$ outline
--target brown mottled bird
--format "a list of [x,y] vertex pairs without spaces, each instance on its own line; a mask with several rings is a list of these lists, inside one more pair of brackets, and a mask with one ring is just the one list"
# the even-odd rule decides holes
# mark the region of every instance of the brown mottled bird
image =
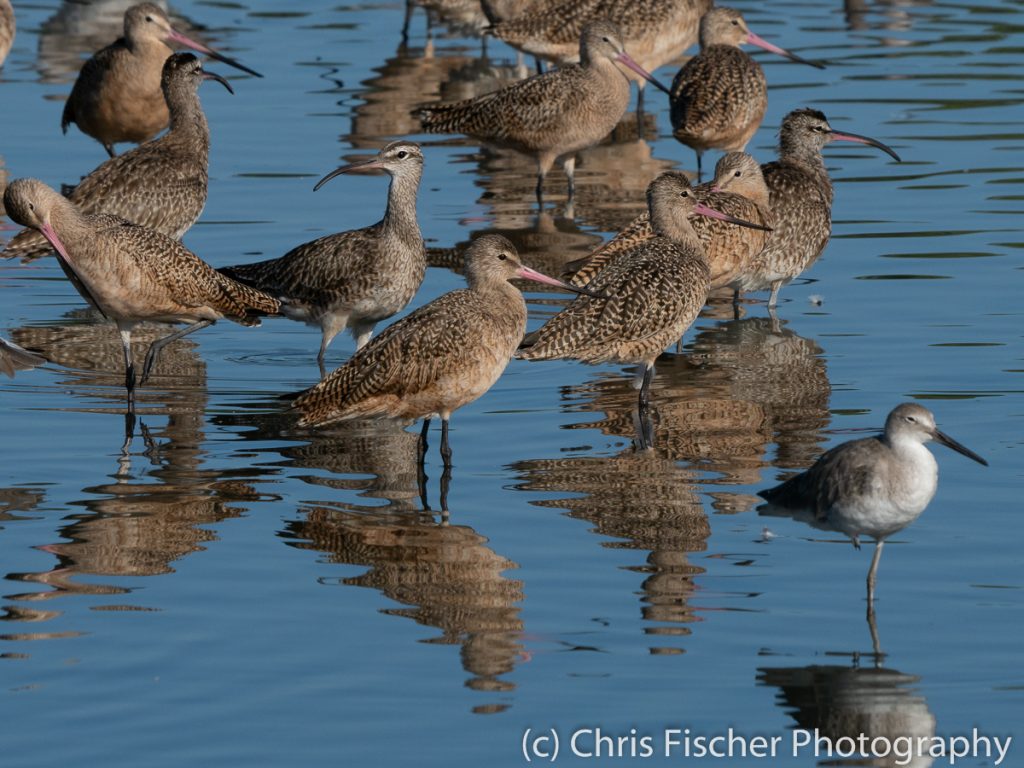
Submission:
[[693,322],[706,300],[710,285],[710,271],[702,245],[688,218],[697,215],[711,216],[746,224],[699,204],[685,174],[667,171],[652,182],[647,193],[650,218],[655,237],[644,240],[622,253],[588,283],[587,288],[601,296],[580,296],[536,332],[518,354],[526,360],[570,358],[589,363],[612,362],[641,364],[639,406],[645,410],[656,358],[669,344],[678,340]]
[[573,200],[575,153],[597,143],[612,131],[629,106],[630,90],[624,67],[637,73],[663,90],[668,91],[626,53],[617,27],[609,21],[591,21],[584,27],[579,40],[580,62],[515,83],[492,93],[459,102],[424,105],[416,111],[426,132],[458,132],[497,146],[510,148],[536,158],[538,170],[537,199],[543,205],[543,181],[555,160],[561,158],[568,179],[569,201]]
[[[215,80],[232,92],[230,85],[220,75],[204,71],[198,59],[193,54],[181,53],[170,56],[164,64],[161,85],[170,114],[170,130],[161,137],[104,162],[70,190],[65,190],[66,196],[85,214],[107,213],[180,240],[201,214],[207,199],[208,181],[209,130],[197,93],[199,84],[205,80]],[[53,249],[43,235],[31,228],[22,231],[9,242],[1,255],[5,258],[21,257],[24,262],[49,253]]]
[[130,343],[132,328],[139,322],[187,323],[186,327],[155,341],[147,353],[140,382],[144,384],[162,347],[225,317],[246,326],[258,326],[260,316],[279,312],[278,300],[224,277],[174,239],[107,214],[83,215],[73,203],[36,179],[18,179],[5,189],[4,202],[9,216],[21,225],[37,228],[53,246],[62,269],[86,301],[118,326],[125,355],[129,411],[134,410],[135,375]]
[[9,0],[0,0],[0,66],[2,66],[13,44],[16,32],[16,23],[13,8]]
[[487,392],[503,372],[525,332],[527,309],[521,293],[507,281],[517,276],[574,290],[521,264],[513,244],[500,235],[484,235],[473,242],[465,253],[468,288],[447,293],[395,322],[320,383],[300,395],[293,405],[302,414],[300,425],[319,426],[350,419],[378,417],[425,420],[420,443],[424,444],[430,419],[438,415],[442,420],[442,456],[446,466],[450,465],[451,452],[448,441],[448,423],[452,413]]
[[382,171],[392,176],[384,219],[372,226],[331,235],[298,246],[280,258],[220,269],[228,276],[279,298],[284,316],[322,328],[322,339],[317,360],[323,373],[325,351],[332,340],[342,330],[349,328],[361,349],[368,341],[376,324],[402,310],[414,296],[423,279],[426,266],[426,252],[416,215],[416,199],[424,162],[421,148],[414,142],[399,140],[388,144],[373,158],[341,167],[327,175],[316,185],[316,189],[339,174]]
[[767,82],[760,65],[739,47],[742,43],[750,43],[798,62],[821,68],[820,64],[807,61],[762,39],[750,30],[738,10],[717,6],[706,13],[700,21],[700,53],[692,58],[679,70],[672,83],[670,97],[670,115],[674,138],[696,150],[698,181],[701,176],[702,153],[709,149],[743,151],[763,120],[767,105]]
[[816,110],[804,108],[791,112],[784,118],[780,133],[779,160],[761,166],[770,194],[770,205],[774,221],[774,231],[763,251],[755,256],[739,280],[737,287],[745,292],[771,289],[768,307],[775,307],[781,286],[789,282],[813,264],[824,250],[831,233],[831,207],[834,192],[821,154],[823,147],[832,141],[848,141],[876,146],[899,162],[900,158],[891,148],[872,138],[851,133],[834,131],[823,113]]
[[174,52],[166,43],[174,43],[193,49],[255,76],[262,77],[257,72],[174,30],[164,11],[153,3],[142,3],[126,10],[124,20],[124,36],[95,54],[83,65],[64,108],[61,125],[65,135],[70,124],[75,123],[81,131],[100,142],[111,157],[115,156],[113,145],[122,142],[140,143],[148,140],[167,127],[170,117],[161,89],[161,75],[164,62]]
[[[738,227],[711,217],[701,216],[692,218],[691,225],[703,246],[710,271],[710,289],[714,290],[727,286],[735,288],[738,277],[746,268],[752,258],[764,248],[773,222],[769,207],[769,194],[758,162],[747,153],[733,152],[725,155],[718,161],[713,182],[694,188],[697,201],[710,208],[760,227]],[[612,261],[639,243],[654,237],[649,214],[645,212],[599,249],[584,259],[566,266],[574,272],[569,282],[577,286],[587,284]]]

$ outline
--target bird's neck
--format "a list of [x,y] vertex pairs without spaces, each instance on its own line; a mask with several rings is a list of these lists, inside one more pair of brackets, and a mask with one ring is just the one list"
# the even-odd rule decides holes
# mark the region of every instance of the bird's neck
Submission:
[[697,252],[704,254],[704,249],[700,241],[686,216],[674,215],[670,212],[661,211],[656,209],[651,214],[651,227],[655,235],[667,238],[675,242],[695,248]]
[[385,234],[392,234],[409,241],[417,241],[422,240],[418,224],[416,209],[416,200],[421,174],[417,172],[407,172],[393,176],[390,183],[386,210],[383,221],[383,227]]
[[209,139],[209,128],[197,94],[194,90],[187,88],[168,88],[164,93],[168,106],[170,118],[170,132],[195,138],[208,147]]

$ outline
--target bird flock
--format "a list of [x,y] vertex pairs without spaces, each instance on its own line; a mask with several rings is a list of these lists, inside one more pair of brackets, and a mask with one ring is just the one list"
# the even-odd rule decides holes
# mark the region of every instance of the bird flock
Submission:
[[[831,235],[832,186],[821,151],[834,140],[875,147],[900,162],[892,148],[870,137],[835,129],[820,110],[799,106],[785,115],[779,134],[778,159],[763,164],[744,151],[767,112],[767,84],[763,69],[740,47],[752,44],[806,66],[824,68],[756,36],[738,10],[711,6],[710,0],[534,0],[523,4],[483,1],[488,33],[550,65],[546,70],[485,95],[450,103],[422,103],[414,112],[424,133],[460,133],[487,145],[510,148],[537,162],[536,204],[544,209],[545,179],[558,162],[564,170],[570,205],[575,193],[575,155],[598,143],[621,123],[631,100],[631,82],[638,83],[637,112],[643,112],[644,85],[651,84],[668,96],[672,136],[696,152],[698,182],[709,149],[722,151],[711,180],[694,186],[690,176],[676,170],[657,176],[647,188],[647,211],[591,254],[568,265],[562,280],[533,271],[522,263],[511,242],[496,234],[478,238],[465,250],[466,286],[419,307],[373,337],[374,328],[409,306],[423,281],[427,262],[415,199],[424,173],[425,147],[404,137],[389,143],[376,156],[329,172],[315,188],[342,174],[384,173],[391,177],[384,217],[377,224],[312,240],[275,259],[214,269],[179,241],[200,216],[207,199],[210,132],[198,96],[200,83],[213,79],[233,93],[224,77],[208,70],[188,48],[255,77],[260,73],[177,31],[159,6],[147,2],[127,9],[122,37],[86,60],[64,106],[61,130],[74,126],[103,145],[110,157],[75,186],[58,191],[31,177],[12,181],[3,194],[7,216],[25,228],[7,243],[2,255],[24,261],[54,253],[69,281],[121,333],[128,412],[134,412],[136,388],[145,384],[163,347],[224,318],[250,327],[275,314],[319,328],[321,381],[291,399],[299,427],[378,417],[422,422],[420,462],[431,418],[440,418],[442,460],[451,467],[448,427],[452,413],[485,394],[513,358],[637,365],[638,450],[650,448],[650,385],[658,357],[692,325],[713,289],[731,288],[735,304],[745,292],[769,291],[768,310],[774,316],[780,290],[820,257]],[[768,500],[761,513],[804,517],[810,524],[846,534],[856,546],[864,535],[878,542],[868,579],[869,604],[884,539],[917,519],[936,491],[936,461],[923,444],[932,438],[984,464],[984,460],[936,429],[933,415],[918,404],[897,405],[880,436],[845,443],[822,456],[809,470],[762,494]],[[561,311],[528,335],[525,299],[510,279],[536,280],[572,292],[577,296]],[[184,325],[152,343],[139,372],[132,354],[131,332],[140,322]],[[335,335],[348,329],[356,340],[356,353],[343,366],[328,374],[324,356]],[[0,344],[0,370],[9,373],[41,363],[41,357],[4,341]],[[701,48],[666,86],[651,74],[698,41]],[[0,0],[0,65],[14,36],[14,16],[8,0]],[[120,156],[115,145],[138,143]]]

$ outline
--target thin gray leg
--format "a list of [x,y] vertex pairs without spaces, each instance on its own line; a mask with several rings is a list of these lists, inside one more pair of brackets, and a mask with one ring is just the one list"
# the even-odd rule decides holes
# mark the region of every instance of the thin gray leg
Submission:
[[123,326],[119,324],[119,332],[121,337],[125,361],[125,385],[127,392],[129,413],[134,413],[135,402],[134,400],[135,378],[135,372],[132,354],[131,343],[131,335],[130,326]]
[[449,443],[449,419],[442,419],[442,439],[440,451],[443,461],[443,465],[447,468],[451,467],[451,462],[452,452]]
[[160,352],[166,345],[182,338],[194,332],[212,325],[213,321],[207,320],[203,320],[172,333],[153,342],[150,347],[145,360],[140,385],[145,384],[151,372],[157,358]]

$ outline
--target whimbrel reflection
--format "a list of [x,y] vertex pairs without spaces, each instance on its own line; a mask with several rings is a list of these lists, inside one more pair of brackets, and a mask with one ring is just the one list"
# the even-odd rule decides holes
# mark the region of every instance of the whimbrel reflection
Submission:
[[[486,546],[486,539],[467,525],[438,525],[432,515],[420,512],[375,511],[370,513],[340,503],[330,507],[316,506],[302,510],[302,519],[288,524],[285,535],[297,539],[292,546],[326,552],[329,562],[368,566],[364,574],[340,580],[343,585],[370,587],[406,607],[382,609],[385,614],[407,617],[423,625],[440,629],[440,635],[426,642],[461,645],[462,666],[471,676],[465,684],[474,690],[498,694],[512,690],[515,684],[501,678],[511,672],[526,653],[519,638],[523,625],[517,604],[524,598],[522,581],[506,577],[504,572],[518,566]],[[506,708],[499,701],[473,708],[477,712],[495,712]]]

